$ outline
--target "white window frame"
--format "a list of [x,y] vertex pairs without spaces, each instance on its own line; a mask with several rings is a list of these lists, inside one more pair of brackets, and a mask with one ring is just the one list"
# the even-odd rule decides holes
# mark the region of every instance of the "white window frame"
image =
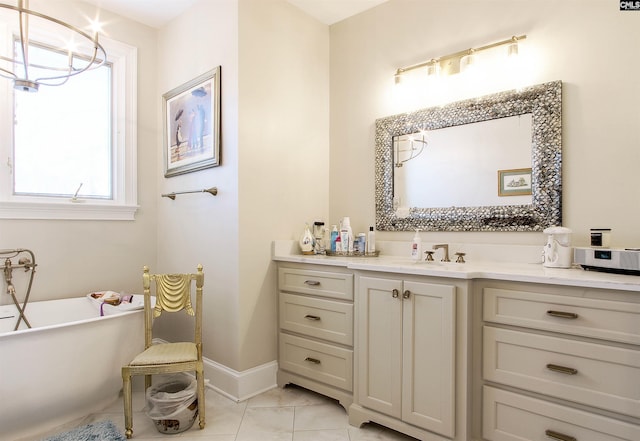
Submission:
[[[108,61],[112,63],[112,105],[113,109],[112,122],[113,157],[112,172],[113,198],[109,200],[89,199],[76,198],[77,200],[56,197],[13,195],[13,95],[13,82],[0,77],[0,219],[50,219],[83,220],[134,220],[136,211],[139,207],[137,203],[137,48],[101,36],[100,41],[107,53]],[[12,33],[7,25],[0,23],[0,44],[4,49],[12,46]],[[47,43],[47,34],[53,30],[31,29],[31,40]]]

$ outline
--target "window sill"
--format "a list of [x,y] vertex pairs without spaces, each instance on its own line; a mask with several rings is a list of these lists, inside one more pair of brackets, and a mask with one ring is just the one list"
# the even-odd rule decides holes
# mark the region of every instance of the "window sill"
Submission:
[[80,200],[80,202],[66,202],[62,203],[42,202],[0,202],[0,219],[39,219],[64,220],[135,220],[135,214],[139,206],[137,205],[125,205],[101,204]]

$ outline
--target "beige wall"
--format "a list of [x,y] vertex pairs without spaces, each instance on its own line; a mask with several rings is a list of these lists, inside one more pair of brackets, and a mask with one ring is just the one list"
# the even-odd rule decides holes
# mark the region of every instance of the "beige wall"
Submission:
[[[316,22],[283,0],[202,0],[159,32],[159,95],[218,65],[222,65],[222,121],[221,166],[203,171],[166,179],[162,177],[162,155],[158,149],[157,180],[159,193],[217,186],[220,193],[214,198],[196,195],[158,201],[158,267],[161,271],[194,267],[199,261],[205,268],[204,356],[239,372],[276,359],[276,273],[270,258],[270,244],[274,237],[293,237],[305,221],[328,214],[328,28]],[[186,326],[171,326],[172,338],[178,328],[187,333]]]
[[240,312],[238,319],[240,336],[240,368],[245,369],[276,359],[276,270],[270,259],[271,242],[276,238],[298,238],[306,221],[328,216],[329,76],[329,29],[283,0],[240,0],[239,17],[239,130],[238,161],[240,230],[239,242]]
[[[205,1],[197,2],[184,14],[159,31],[158,46],[159,50],[157,103],[153,110],[159,124],[161,116],[161,95],[217,66],[221,66],[221,166],[197,172],[169,178],[163,178],[164,161],[160,147],[156,153],[155,178],[159,194],[174,191],[188,191],[217,186],[219,195],[213,197],[205,193],[181,196],[174,201],[167,198],[158,201],[158,271],[193,271],[199,262],[205,267],[205,287],[203,337],[204,356],[230,367],[237,367],[238,343],[237,321],[239,304],[238,299],[238,267],[239,263],[238,240],[238,181],[237,177],[238,157],[238,64],[237,45],[238,25],[236,0],[220,0],[215,2]],[[165,327],[166,339],[173,340],[180,338],[179,330],[192,333],[192,329],[174,324]],[[162,146],[162,134],[160,130],[157,134],[157,145]]]
[[[138,153],[138,202],[141,207],[133,221],[0,220],[0,249],[28,248],[34,251],[38,265],[32,290],[32,301],[79,296],[97,290],[110,290],[132,292],[140,292],[142,267],[146,264],[155,265],[156,255],[156,206],[157,202],[154,178],[156,172],[157,118],[154,112],[145,112],[144,109],[155,108],[157,104],[155,71],[157,63],[156,30],[103,11],[101,17],[109,23],[107,27],[110,37],[136,47],[138,51],[138,103],[139,113],[137,117]],[[44,1],[31,1],[30,6],[37,11],[52,15],[82,27],[86,25],[86,17],[95,17],[95,7],[79,2],[61,0],[56,2]],[[0,178],[7,179],[7,168],[1,168]],[[11,301],[2,291],[0,303]]]
[[[359,231],[374,223],[374,119],[402,112],[392,100],[393,74],[396,68],[521,34],[527,34],[526,44],[537,53],[539,61],[530,73],[534,83],[563,80],[563,224],[574,231],[574,244],[586,246],[589,228],[613,228],[612,246],[640,246],[640,234],[637,225],[640,214],[640,187],[634,182],[640,160],[640,132],[637,128],[640,118],[640,83],[634,79],[640,75],[640,58],[636,56],[640,30],[638,14],[618,11],[618,2],[594,0],[474,0],[392,0],[331,27],[331,138],[330,213],[332,222],[349,213],[353,227]],[[425,241],[544,244],[543,233],[422,233]],[[380,233],[378,239],[410,241],[413,233]]]

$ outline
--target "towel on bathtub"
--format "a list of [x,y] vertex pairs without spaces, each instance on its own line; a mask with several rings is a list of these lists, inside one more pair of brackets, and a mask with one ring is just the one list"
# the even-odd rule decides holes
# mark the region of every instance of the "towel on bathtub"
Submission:
[[144,299],[142,295],[123,294],[112,291],[98,291],[87,294],[87,297],[96,305],[101,316],[118,314],[123,312],[140,309],[144,309]]

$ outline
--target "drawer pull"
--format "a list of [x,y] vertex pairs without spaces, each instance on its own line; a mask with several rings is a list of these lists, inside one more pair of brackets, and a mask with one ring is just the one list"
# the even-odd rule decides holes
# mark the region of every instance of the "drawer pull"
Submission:
[[311,286],[319,286],[320,284],[320,282],[319,281],[311,280],[306,280],[305,279],[304,284]]
[[574,313],[559,311],[550,310],[546,312],[549,315],[555,317],[569,319],[576,319],[578,318],[578,314]]
[[408,299],[410,298],[410,294],[411,294],[409,290],[405,290],[403,293],[403,299]]
[[567,435],[551,430],[547,429],[546,431],[545,429],[545,435],[549,438],[559,441],[577,441],[577,438]]
[[320,363],[321,365],[321,361],[318,359],[310,357],[306,357],[308,358],[305,358],[305,361],[315,364],[319,365]]
[[392,297],[394,298],[398,298],[399,294],[399,293],[398,289],[393,289],[392,292]]
[[576,375],[578,372],[578,370],[573,368],[552,364],[547,364],[546,366],[549,370],[560,373],[570,375]]
[[322,319],[318,316],[312,315],[305,315],[305,318],[312,321],[319,321]]

